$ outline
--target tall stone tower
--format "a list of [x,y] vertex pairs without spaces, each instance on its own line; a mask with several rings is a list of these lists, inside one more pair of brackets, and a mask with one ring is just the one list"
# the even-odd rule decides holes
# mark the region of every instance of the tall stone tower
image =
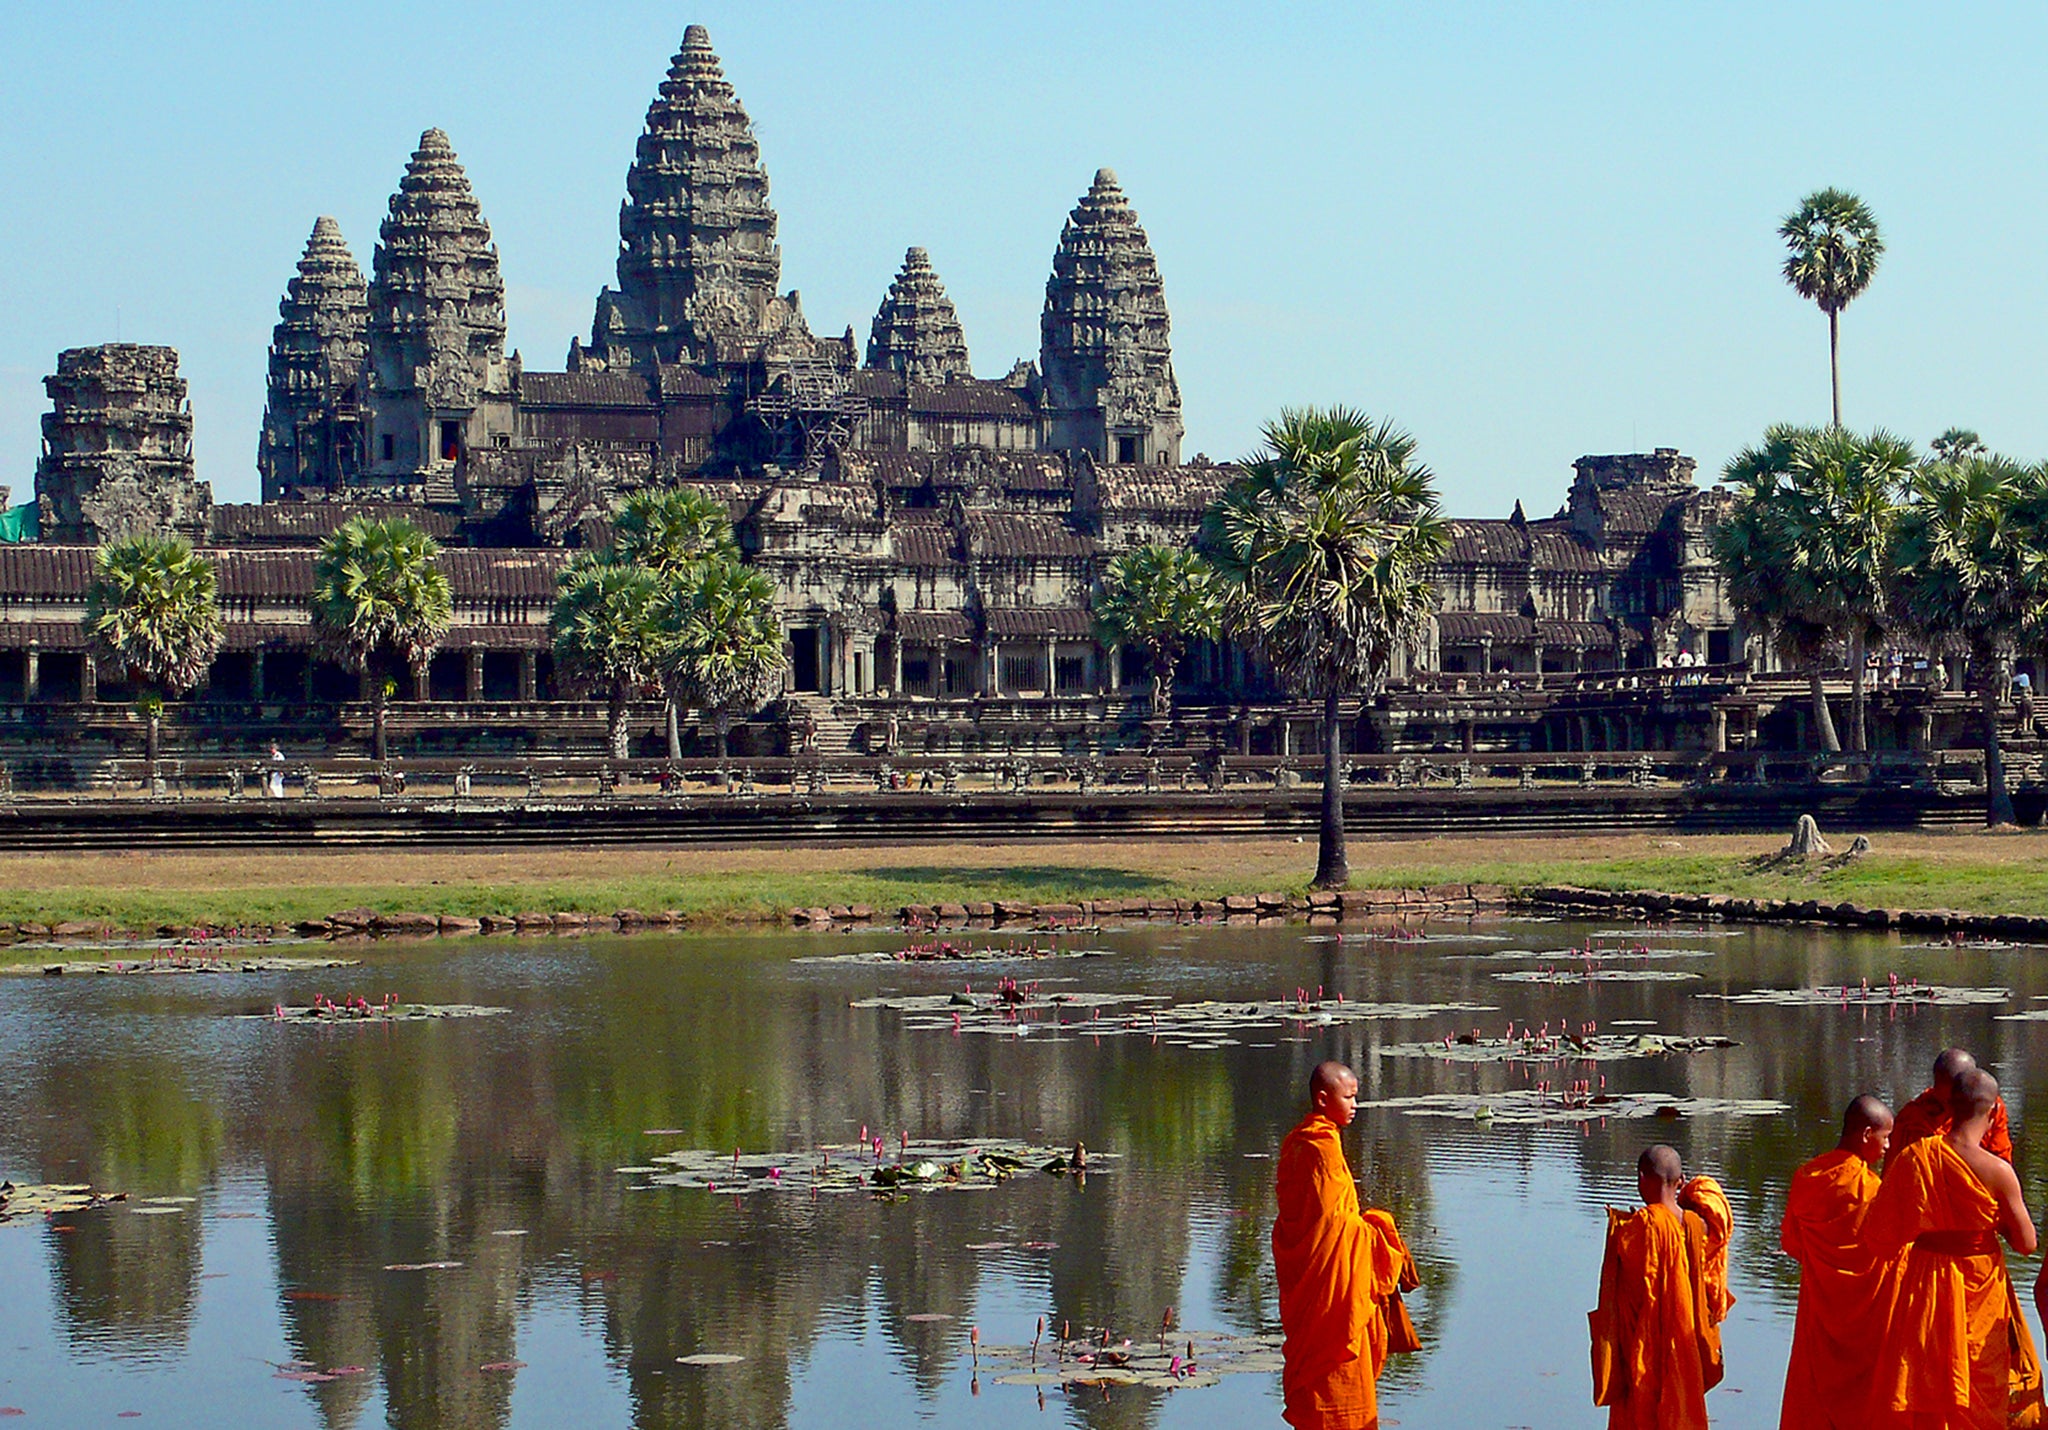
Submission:
[[322,216],[315,225],[284,296],[269,353],[268,397],[259,443],[258,462],[264,501],[278,501],[295,490],[341,488],[358,473],[362,457],[361,411],[368,314],[367,284],[334,219]]
[[1083,452],[1104,461],[1178,464],[1183,430],[1180,394],[1171,361],[1168,313],[1157,263],[1146,236],[1111,170],[1102,169],[1068,218],[1056,250],[1041,323],[1041,367],[1044,379],[1048,447]]
[[510,428],[512,373],[505,356],[504,287],[490,230],[446,133],[432,128],[423,134],[380,229],[368,295],[368,369],[373,410],[366,470],[382,485],[424,482],[430,499],[473,447]]
[[893,370],[918,383],[934,385],[971,375],[967,348],[958,315],[923,247],[911,247],[873,322],[865,363],[869,368]]
[[777,223],[752,126],[701,25],[690,25],[650,108],[627,179],[628,196],[621,207],[617,289],[605,288],[598,297],[590,350],[571,349],[570,368],[648,369],[660,364],[747,360],[762,338],[787,326],[791,306],[776,296],[780,273]]
[[44,449],[36,469],[35,484],[42,538],[55,541],[98,542],[139,534],[181,534],[195,540],[205,532],[211,501],[209,486],[195,481],[192,451],[193,419],[175,348],[129,343],[66,350],[59,355],[56,373],[44,380],[52,406],[42,421]]

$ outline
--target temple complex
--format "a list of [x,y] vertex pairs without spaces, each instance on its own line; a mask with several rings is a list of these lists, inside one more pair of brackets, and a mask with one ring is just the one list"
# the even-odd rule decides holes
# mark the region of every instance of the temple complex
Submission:
[[[93,543],[141,529],[185,532],[217,558],[230,635],[206,690],[255,739],[361,692],[312,649],[303,604],[316,543],[353,513],[407,514],[444,542],[458,621],[410,697],[463,703],[479,739],[546,740],[540,706],[579,696],[553,682],[547,627],[556,573],[574,550],[604,543],[620,499],[651,484],[693,484],[727,505],[746,557],[777,582],[789,643],[783,718],[922,721],[969,732],[994,709],[1066,708],[1109,741],[1147,683],[1140,659],[1096,642],[1089,607],[1106,560],[1144,542],[1187,544],[1233,469],[1181,453],[1184,428],[1163,276],[1135,208],[1112,170],[1097,170],[1052,242],[1037,357],[976,378],[962,324],[928,252],[913,245],[881,294],[866,337],[814,335],[795,291],[782,291],[776,216],[755,132],[702,27],[691,25],[658,88],[625,178],[616,273],[559,371],[534,370],[506,346],[505,286],[484,205],[442,130],[421,134],[378,232],[367,278],[335,221],[319,217],[279,304],[258,453],[261,505],[214,504],[191,466],[192,415],[172,349],[128,346],[75,349],[59,355],[34,492],[41,539],[0,549],[0,702],[61,701],[102,689],[78,626]],[[1692,459],[1665,450],[1579,459],[1564,507],[1552,516],[1459,521],[1439,578],[1444,610],[1397,674],[1410,681],[1494,680],[1743,658],[1746,634],[1724,600],[1708,542],[1725,496],[1697,485]],[[1286,696],[1243,651],[1219,642],[1192,651],[1177,683],[1190,710],[1286,703]],[[1525,721],[1488,736],[1512,746],[1568,738]]]

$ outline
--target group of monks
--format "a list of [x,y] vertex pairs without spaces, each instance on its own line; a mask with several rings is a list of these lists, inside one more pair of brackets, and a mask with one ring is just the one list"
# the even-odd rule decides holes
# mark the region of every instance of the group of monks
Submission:
[[[1781,1418],[1784,1430],[1983,1430],[2045,1427],[2040,1366],[1999,1242],[2031,1255],[2037,1240],[2014,1169],[2007,1112],[1995,1080],[1964,1050],[1947,1049],[1935,1061],[1932,1085],[1894,1116],[1879,1099],[1863,1095],[1848,1104],[1838,1145],[1800,1167],[1790,1184],[1781,1240],[1802,1271]],[[1339,1136],[1355,1115],[1359,1080],[1343,1063],[1326,1062],[1311,1075],[1309,1115],[1283,1140],[1277,1168],[1278,1214],[1272,1234],[1284,1344],[1284,1417],[1297,1430],[1375,1430],[1376,1384],[1389,1354],[1420,1348],[1400,1295],[1419,1284],[1412,1258],[1389,1212],[1362,1207]],[[1609,1430],[1706,1430],[1706,1394],[1723,1376],[1719,1327],[1733,1304],[1726,1277],[1732,1221],[1728,1199],[1713,1177],[1686,1176],[1678,1152],[1659,1144],[1638,1158],[1639,1210],[1610,1210],[1597,1307],[1590,1315],[1594,1403],[1609,1407]],[[2048,1321],[2048,1268],[2034,1294]]]

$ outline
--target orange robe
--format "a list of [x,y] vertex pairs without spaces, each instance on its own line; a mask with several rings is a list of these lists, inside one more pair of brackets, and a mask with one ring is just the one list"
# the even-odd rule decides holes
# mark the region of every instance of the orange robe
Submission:
[[1705,1393],[1721,1376],[1719,1333],[1707,1310],[1710,1298],[1706,1280],[1708,1228],[1698,1214],[1684,1210],[1675,1214],[1660,1204],[1626,1214],[1611,1208],[1598,1307],[1592,1314],[1595,1403],[1610,1407],[1609,1430],[1707,1430]]
[[[1924,1138],[1945,1135],[1952,1125],[1949,1109],[1930,1087],[1898,1111],[1890,1144],[1887,1169],[1907,1147]],[[2007,1108],[2002,1097],[1996,1103],[1991,1122],[1978,1145],[2011,1164],[2014,1158]]]
[[1705,1256],[1701,1272],[1707,1325],[1717,1326],[1725,1320],[1735,1301],[1728,1285],[1728,1263],[1732,1232],[1732,1211],[1725,1192],[1716,1179],[1700,1174],[1686,1182],[1678,1193],[1681,1206],[1699,1216],[1705,1228]]
[[1998,1239],[1999,1204],[1944,1138],[1930,1136],[1895,1155],[1864,1220],[1864,1237],[1873,1256],[1892,1265],[1887,1278],[1891,1305],[1872,1380],[1870,1407],[1863,1423],[1879,1430],[1990,1430],[2039,1426],[2042,1422],[2039,1368]]
[[1282,1142],[1277,1171],[1278,1214],[1272,1234],[1284,1344],[1284,1418],[1298,1430],[1374,1430],[1378,1425],[1376,1383],[1388,1352],[1388,1320],[1382,1304],[1399,1290],[1413,1263],[1389,1213],[1362,1210],[1335,1122],[1313,1112]]
[[1793,1174],[1781,1234],[1781,1248],[1800,1265],[1800,1285],[1794,1334],[1781,1411],[1782,1430],[1860,1430],[1864,1422],[1863,1405],[1888,1309],[1881,1298],[1886,1270],[1873,1259],[1862,1234],[1864,1218],[1882,1182],[1864,1158],[1838,1148],[1808,1161]]

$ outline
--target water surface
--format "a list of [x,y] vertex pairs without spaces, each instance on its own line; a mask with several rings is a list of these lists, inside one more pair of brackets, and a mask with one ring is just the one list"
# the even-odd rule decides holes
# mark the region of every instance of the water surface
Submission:
[[[1250,1333],[1277,1325],[1269,1251],[1272,1152],[1299,1114],[1304,1075],[1323,1056],[1350,1060],[1373,1100],[1605,1077],[1609,1090],[1784,1102],[1783,1115],[1516,1127],[1368,1109],[1346,1139],[1368,1198],[1395,1209],[1424,1267],[1412,1307],[1429,1349],[1395,1363],[1382,1390],[1388,1425],[1592,1426],[1583,1315],[1595,1297],[1604,1206],[1631,1200],[1636,1151],[1662,1138],[1726,1183],[1738,1214],[1726,1383],[1710,1399],[1720,1426],[1774,1426],[1797,1280],[1775,1247],[1786,1181],[1796,1163],[1831,1144],[1841,1104],[1856,1091],[1912,1097],[1935,1050],[1953,1041],[1975,1048],[2006,1084],[2028,1194],[2041,1198],[2047,1154],[2027,1132],[2038,1024],[1998,1019],[2048,1005],[2042,951],[1916,948],[1896,934],[1457,920],[1414,942],[1301,925],[1110,930],[1080,939],[1108,956],[972,968],[820,963],[804,956],[900,946],[897,935],[691,936],[367,946],[359,969],[230,978],[0,978],[0,1177],[93,1183],[141,1197],[183,1197],[0,1227],[0,1404],[25,1410],[21,1425],[292,1426],[846,1427],[912,1423],[1195,1427],[1279,1423],[1277,1376],[1230,1376],[1213,1389],[1045,1391],[974,1376],[968,1341],[1028,1342],[1038,1320],[1147,1339],[1161,1326]],[[874,1200],[653,1189],[616,1170],[678,1147],[770,1151],[853,1141],[863,1125],[883,1138],[997,1136],[1122,1154],[1085,1183],[1033,1174],[989,1191]],[[1198,1049],[1039,1027],[1023,1038],[907,1028],[898,1012],[848,1007],[873,994],[985,990],[1005,971],[1065,989],[1149,993],[1177,1002],[1342,993],[1347,1000],[1483,1003],[1491,1011],[1322,1027],[1310,1018]],[[1381,1057],[1377,1048],[1512,1022],[1732,1036],[1738,1048],[1564,1069]],[[1860,981],[1902,978],[2012,991],[2005,1003],[1915,1010],[1727,1005],[1698,994]],[[502,1018],[383,1027],[299,1028],[231,1016],[319,993],[509,1007]],[[1494,977],[1560,965],[1591,936],[1597,947],[1701,956],[1603,960],[1599,967],[1696,973],[1695,979],[1551,986]],[[317,1384],[278,1377],[297,1369],[347,1372]],[[678,1365],[702,1352],[744,1357],[728,1366]]]

